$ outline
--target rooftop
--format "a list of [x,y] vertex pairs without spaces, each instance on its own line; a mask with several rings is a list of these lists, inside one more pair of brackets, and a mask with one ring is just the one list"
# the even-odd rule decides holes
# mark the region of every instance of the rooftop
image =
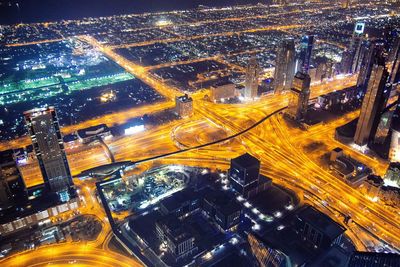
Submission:
[[83,138],[84,138],[97,135],[103,133],[108,132],[110,131],[107,125],[105,124],[101,124],[93,126],[78,130],[77,133],[78,137]]
[[346,229],[342,226],[334,221],[328,216],[320,212],[311,206],[307,206],[299,211],[297,214],[297,218],[301,220],[305,221],[310,224],[314,227],[333,240],[345,232]]
[[237,164],[243,167],[251,167],[255,165],[260,165],[260,161],[256,158],[250,154],[248,153],[246,153],[233,159],[231,161],[236,163]]

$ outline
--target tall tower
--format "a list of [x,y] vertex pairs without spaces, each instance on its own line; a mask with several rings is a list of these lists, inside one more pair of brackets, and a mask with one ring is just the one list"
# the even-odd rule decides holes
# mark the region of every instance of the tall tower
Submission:
[[391,141],[389,152],[389,160],[392,162],[400,162],[400,102],[398,102],[398,103],[392,117],[391,125],[390,127],[392,132]]
[[355,70],[360,72],[359,73],[357,81],[357,87],[363,91],[365,91],[371,74],[373,65],[379,61],[383,61],[382,53],[383,51],[383,45],[379,43],[366,41],[362,46],[360,53],[360,57],[357,69]]
[[258,86],[259,70],[259,66],[258,64],[255,56],[254,56],[250,58],[249,63],[246,69],[246,75],[245,84],[244,97],[250,99],[257,97],[258,93]]
[[274,78],[274,87],[275,93],[280,93],[286,90],[290,90],[292,86],[293,79],[295,70],[295,47],[293,39],[287,39],[283,41],[283,42],[279,48],[278,48],[276,60]]
[[48,190],[58,194],[61,200],[68,200],[68,194],[66,194],[73,184],[73,183],[64,148],[64,146],[59,124],[57,115],[54,107],[48,107],[46,108],[35,109],[24,112],[25,119],[32,142],[35,153],[38,160],[45,184]]
[[298,71],[300,71],[306,74],[307,74],[310,66],[312,51],[314,40],[314,36],[312,35],[306,35],[301,38],[300,47],[300,52],[298,64]]
[[387,67],[390,72],[390,83],[394,84],[395,83],[399,82],[400,78],[400,36],[397,36],[393,42],[388,55]]
[[302,120],[306,114],[310,95],[310,87],[311,79],[309,75],[301,72],[297,72],[294,78],[293,87],[290,92],[289,98],[289,102],[287,110],[287,114],[292,118],[296,120]]
[[388,76],[388,72],[383,62],[378,63],[373,65],[367,88],[363,101],[354,139],[355,143],[360,146],[366,145],[371,138],[374,138],[379,122],[380,118],[380,114],[383,108],[383,104],[385,101],[385,87]]
[[364,39],[364,32],[365,24],[362,22],[357,22],[354,29],[351,42],[350,47],[343,52],[342,61],[341,63],[342,67],[342,72],[346,74],[349,73],[353,73],[357,71],[358,62],[359,62],[360,53],[362,42]]
[[0,210],[12,207],[21,204],[25,204],[28,198],[28,196],[25,184],[21,174],[14,159],[12,150],[0,151]]

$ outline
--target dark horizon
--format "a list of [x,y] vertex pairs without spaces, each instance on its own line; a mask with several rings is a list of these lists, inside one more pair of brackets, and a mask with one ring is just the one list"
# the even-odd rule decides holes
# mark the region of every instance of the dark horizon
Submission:
[[[41,22],[49,22],[72,19],[80,19],[90,17],[97,17],[117,15],[142,13],[151,12],[158,12],[179,10],[192,9],[202,5],[213,7],[220,7],[238,5],[264,3],[269,3],[269,0],[195,0],[191,1],[183,0],[171,0],[167,1],[157,0],[115,0],[113,1],[105,0],[24,0],[20,1],[12,0],[0,1],[0,24],[32,23]],[[18,11],[16,3],[20,6]]]

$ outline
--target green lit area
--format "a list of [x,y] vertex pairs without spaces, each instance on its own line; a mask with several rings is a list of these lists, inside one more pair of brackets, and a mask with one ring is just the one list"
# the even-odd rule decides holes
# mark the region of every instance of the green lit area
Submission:
[[5,57],[0,57],[0,61],[5,67],[0,73],[0,105],[10,105],[33,100],[45,99],[50,97],[67,95],[78,90],[86,90],[97,87],[109,85],[119,82],[130,80],[135,78],[114,62],[110,60],[87,44],[75,39],[66,40],[66,41],[36,45],[31,45],[20,47],[5,48],[2,52]]
[[72,82],[68,84],[68,89],[73,91],[76,90],[82,90],[89,89],[94,87],[107,85],[123,81],[129,80],[134,78],[134,76],[128,73],[124,72],[125,73],[120,73],[113,75],[92,78],[90,79]]

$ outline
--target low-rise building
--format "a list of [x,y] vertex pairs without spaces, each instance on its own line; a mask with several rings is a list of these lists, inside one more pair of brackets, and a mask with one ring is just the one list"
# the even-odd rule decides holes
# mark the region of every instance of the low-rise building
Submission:
[[224,81],[213,85],[210,89],[210,93],[211,93],[210,97],[211,101],[216,102],[223,102],[226,100],[232,99],[232,98],[236,97],[236,87],[234,83],[228,81]]
[[93,126],[86,128],[78,130],[77,133],[78,138],[82,143],[86,144],[96,140],[99,138],[106,139],[112,137],[111,131],[110,130],[106,124],[101,124],[99,125]]
[[181,221],[173,214],[161,218],[156,224],[156,231],[159,239],[164,243],[167,248],[174,256],[177,262],[194,254],[199,250],[195,243],[195,238],[192,234],[189,227],[185,223],[184,221]]
[[203,199],[202,206],[203,211],[211,218],[214,219],[220,228],[223,231],[235,228],[239,224],[242,211],[242,206],[238,204],[234,198],[222,193],[207,187],[200,192]]
[[177,96],[175,99],[175,112],[179,117],[184,118],[189,117],[193,115],[193,99],[186,94],[182,96]]
[[320,212],[311,206],[306,206],[299,211],[296,215],[296,224],[299,234],[303,240],[310,243],[316,248],[320,248],[325,249],[335,244],[340,244],[341,240],[346,229],[342,226],[334,221],[328,216]]
[[331,158],[330,168],[347,183],[353,187],[357,187],[361,185],[364,180],[372,173],[371,169],[366,166],[360,162],[348,156],[344,155],[341,148],[335,148],[331,153]]

